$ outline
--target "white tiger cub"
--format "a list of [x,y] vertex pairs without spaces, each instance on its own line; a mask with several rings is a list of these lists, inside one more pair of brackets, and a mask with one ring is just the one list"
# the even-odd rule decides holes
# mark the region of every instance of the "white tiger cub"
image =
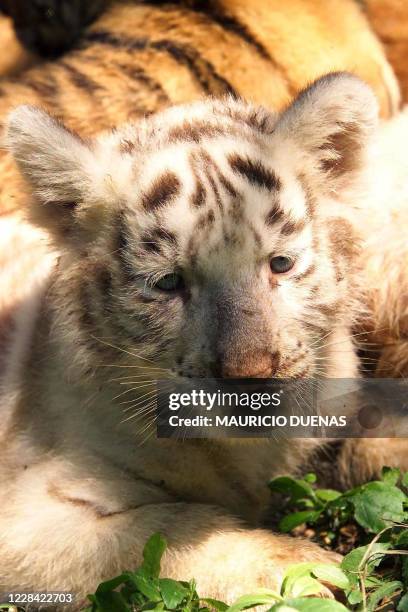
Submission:
[[[332,74],[311,85],[280,117],[237,100],[209,100],[171,109],[87,143],[37,108],[20,106],[9,116],[7,145],[34,194],[27,210],[31,220],[47,229],[60,256],[39,290],[38,308],[16,312],[24,324],[23,343],[18,324],[12,338],[19,344],[18,359],[5,360],[1,397],[0,590],[70,590],[77,594],[78,602],[102,580],[139,564],[143,545],[152,532],[161,531],[170,542],[162,564],[165,576],[196,580],[200,594],[230,600],[259,586],[276,587],[288,563],[336,557],[308,542],[276,535],[259,527],[270,500],[266,484],[271,476],[294,470],[319,441],[233,443],[229,440],[176,442],[145,435],[151,425],[152,380],[169,377],[357,377],[358,367],[350,330],[360,309],[365,282],[360,249],[380,210],[382,223],[390,202],[386,158],[369,146],[377,121],[377,104],[369,88],[349,74]],[[407,461],[403,452],[392,463]]]

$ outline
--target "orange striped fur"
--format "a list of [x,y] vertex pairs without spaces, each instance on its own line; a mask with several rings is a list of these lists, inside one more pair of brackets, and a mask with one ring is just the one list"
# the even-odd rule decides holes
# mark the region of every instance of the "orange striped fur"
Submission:
[[[12,107],[22,103],[39,104],[64,120],[68,126],[87,136],[135,118],[161,109],[169,104],[187,102],[207,94],[218,95],[233,91],[252,101],[280,111],[308,83],[325,73],[336,70],[349,70],[366,80],[374,89],[380,102],[382,116],[387,117],[394,113],[399,103],[398,87],[378,41],[372,33],[363,14],[353,0],[332,0],[329,4],[324,0],[304,1],[252,0],[249,11],[246,0],[221,0],[217,2],[191,2],[183,6],[125,2],[116,3],[88,29],[79,47],[55,62],[44,63],[28,70],[16,79],[0,82],[0,121]],[[1,153],[0,211],[19,207],[26,197],[9,158],[5,153]]]

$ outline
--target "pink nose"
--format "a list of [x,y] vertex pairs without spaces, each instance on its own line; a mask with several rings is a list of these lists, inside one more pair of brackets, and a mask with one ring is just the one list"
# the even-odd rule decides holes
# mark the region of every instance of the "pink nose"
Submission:
[[224,378],[268,378],[274,376],[279,366],[279,354],[266,351],[256,351],[235,355],[231,359],[221,360],[221,376]]

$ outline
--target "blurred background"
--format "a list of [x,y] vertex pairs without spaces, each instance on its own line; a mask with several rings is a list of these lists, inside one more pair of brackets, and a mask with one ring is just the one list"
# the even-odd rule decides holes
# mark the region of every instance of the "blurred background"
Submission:
[[[119,0],[0,0],[0,72],[2,76],[16,74],[20,70],[33,64],[38,56],[55,58],[74,46],[80,38],[83,31],[102,13],[115,4],[120,4]],[[403,100],[408,100],[408,0],[354,0],[385,48],[386,55],[396,74],[400,85]],[[151,3],[134,0],[133,4],[168,5],[179,5],[192,6],[211,13],[217,3],[206,0],[167,3],[155,1]],[[315,0],[304,0],[297,2],[287,0],[280,5],[288,4],[301,11],[306,8],[312,12],[318,11],[320,2]],[[340,16],[337,1],[327,0],[328,11],[332,10],[337,20]],[[349,0],[344,0],[344,13],[347,14]],[[270,1],[271,11],[276,10],[275,2]],[[260,4],[248,0],[248,10],[251,11],[251,4]]]

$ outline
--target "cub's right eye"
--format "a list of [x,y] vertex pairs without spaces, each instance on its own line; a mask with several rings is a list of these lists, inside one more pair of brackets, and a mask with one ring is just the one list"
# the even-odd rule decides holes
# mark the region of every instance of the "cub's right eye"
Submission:
[[153,285],[153,289],[154,289],[169,293],[184,290],[185,286],[184,280],[181,274],[177,273],[171,273],[166,275],[161,278]]

